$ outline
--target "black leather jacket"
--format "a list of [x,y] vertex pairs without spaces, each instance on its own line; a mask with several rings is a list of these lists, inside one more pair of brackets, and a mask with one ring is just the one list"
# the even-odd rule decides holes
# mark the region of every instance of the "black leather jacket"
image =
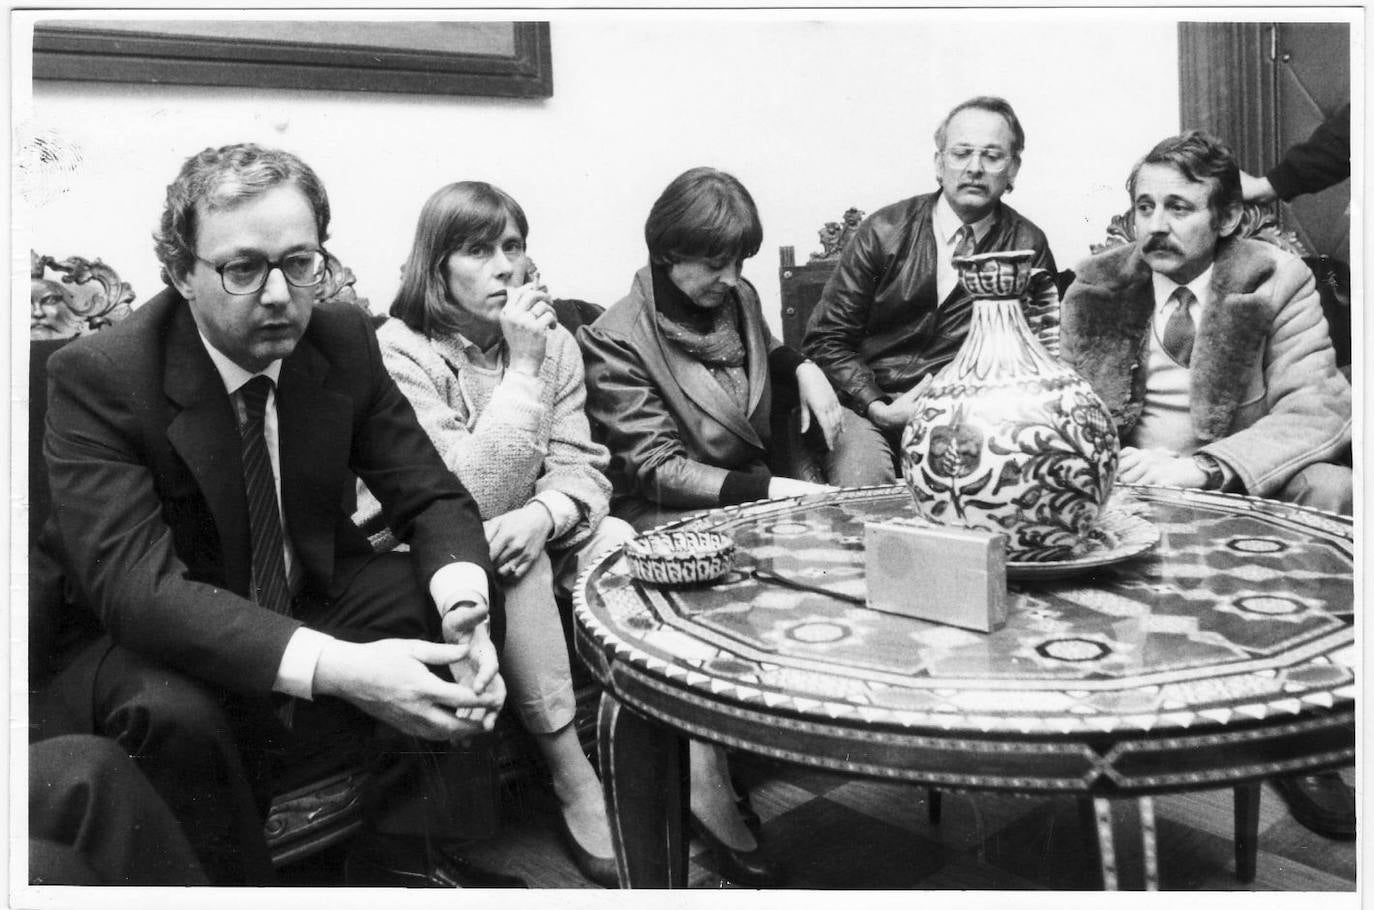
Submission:
[[731,488],[752,489],[752,498],[766,497],[771,430],[772,381],[770,375],[770,354],[782,345],[768,330],[755,289],[746,281],[739,282],[740,331],[746,350],[749,397],[747,412],[732,402],[704,365],[664,338],[656,321],[654,270],[646,266],[637,273],[629,294],[578,333],[586,368],[587,408],[594,435],[612,453],[607,474],[613,485],[612,514],[633,522],[653,504],[671,509],[711,508],[745,500],[729,495]]
[[[936,298],[936,245],[931,218],[938,193],[917,196],[880,209],[864,221],[846,247],[813,312],[803,344],[804,353],[824,369],[844,404],[866,417],[870,402],[896,397],[951,360],[965,338],[972,311],[972,297],[959,285],[942,304]],[[1057,352],[1058,296],[1053,283],[1056,268],[1044,232],[1004,203],[1000,205],[995,225],[977,245],[976,252],[1028,249],[1038,252],[1034,267],[1047,270],[1048,276],[1032,285],[1034,302],[1027,305],[1027,315],[1033,329]]]

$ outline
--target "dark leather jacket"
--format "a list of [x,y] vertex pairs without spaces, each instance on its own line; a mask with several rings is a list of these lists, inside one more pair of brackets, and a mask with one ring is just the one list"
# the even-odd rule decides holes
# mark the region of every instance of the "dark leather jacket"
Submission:
[[[931,218],[938,193],[917,196],[880,209],[863,222],[845,249],[812,314],[803,344],[804,353],[825,370],[843,403],[865,418],[871,401],[896,397],[951,360],[963,342],[971,318],[972,297],[959,285],[942,304],[936,298],[936,245]],[[1044,232],[1004,203],[1000,205],[995,225],[977,245],[976,252],[1029,249],[1038,252],[1034,265],[1054,277],[1056,268]],[[1053,294],[1052,313],[1031,319],[1033,329],[1053,328],[1057,347],[1058,297],[1050,280],[1036,283],[1036,300],[1045,303]]]
[[732,474],[759,477],[757,499],[767,494],[772,385],[769,370],[771,352],[782,345],[768,330],[755,289],[746,281],[739,282],[738,293],[748,378],[749,407],[746,413],[733,403],[704,366],[662,337],[655,316],[655,288],[650,266],[637,272],[629,294],[578,333],[586,366],[587,406],[594,436],[608,447],[611,457],[607,474],[613,484],[612,514],[633,522],[649,503],[673,509],[711,508],[728,503]]

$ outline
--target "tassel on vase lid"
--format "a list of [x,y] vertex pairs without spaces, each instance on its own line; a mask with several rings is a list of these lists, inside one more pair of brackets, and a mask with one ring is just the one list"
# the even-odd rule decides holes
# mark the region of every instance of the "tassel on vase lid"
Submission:
[[1034,251],[1009,251],[954,258],[962,285],[975,297],[970,327],[964,344],[915,403],[915,413],[902,435],[901,452],[905,478],[920,516],[932,522],[1007,534],[1007,559],[1022,562],[1045,562],[1072,559],[1082,551],[1114,484],[1118,447],[1115,425],[1101,400],[1078,374],[1049,354],[1031,332],[1019,301],[1031,278]]

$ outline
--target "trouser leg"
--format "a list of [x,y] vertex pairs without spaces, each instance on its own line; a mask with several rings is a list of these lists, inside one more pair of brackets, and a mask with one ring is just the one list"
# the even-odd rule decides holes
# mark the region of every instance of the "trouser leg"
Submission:
[[[298,704],[294,743],[306,748],[331,736],[338,745],[328,751],[332,756],[345,755],[374,771],[374,783],[364,802],[365,821],[373,828],[388,835],[425,836],[438,840],[491,835],[496,823],[496,775],[488,736],[475,736],[465,747],[433,742],[398,732],[339,699],[321,698],[314,702]],[[438,611],[417,580],[409,553],[393,552],[371,557],[359,571],[349,573],[350,583],[327,598],[302,598],[296,614],[311,626],[344,641],[365,642],[391,638],[441,640]],[[499,592],[493,591],[493,637],[500,641]],[[447,666],[431,667],[437,675],[449,679]]]
[[108,884],[91,866],[80,852],[69,844],[30,836],[28,843],[29,884],[37,886],[48,885],[97,886]]
[[870,421],[845,407],[842,411],[841,430],[826,457],[826,474],[832,484],[843,487],[855,487],[894,483],[896,479],[892,443],[884,432]]
[[1328,463],[1317,463],[1308,466],[1296,474],[1274,497],[1280,500],[1345,515],[1353,515],[1353,472],[1349,467]]
[[558,598],[570,598],[577,578],[598,557],[610,549],[621,545],[635,536],[635,529],[627,522],[613,516],[606,516],[597,526],[589,537],[578,543],[575,547],[551,550],[549,554],[553,571],[555,592]]
[[805,434],[800,429],[801,408],[796,406],[785,415],[776,415],[772,424],[772,445],[769,454],[769,467],[774,476],[782,476],[819,484],[829,483],[826,473],[827,448],[820,427],[814,423]]
[[30,746],[29,835],[31,843],[37,842],[30,853],[30,882],[36,884],[186,885],[207,883],[197,857],[176,819],[117,742],[89,735],[56,737]]
[[267,699],[238,698],[214,692],[196,681],[116,645],[109,651],[96,674],[94,697],[96,733],[117,740],[179,821],[211,882],[219,884],[269,884],[274,878],[263,831],[263,819],[270,800],[268,751],[277,747],[282,731]]
[[402,638],[439,640],[439,616],[426,591],[422,591],[416,578],[410,555],[406,552],[394,551],[369,558],[359,570],[347,572],[351,577],[347,586],[330,592],[326,597],[304,596],[297,600],[296,616],[311,627],[339,639],[351,642],[367,642],[390,638]]
[[630,524],[613,517],[605,517],[588,537],[573,547],[552,549],[540,554],[522,577],[503,586],[508,635],[502,653],[502,667],[510,692],[509,701],[526,729],[537,734],[557,732],[574,721],[575,705],[567,636],[557,597],[568,598],[577,575],[597,556],[635,536]]
[[521,578],[503,585],[507,622],[507,637],[501,656],[512,708],[516,711],[524,727],[532,733],[549,733],[563,728],[572,721],[575,707],[567,645],[554,597],[552,567],[547,553],[541,553]]

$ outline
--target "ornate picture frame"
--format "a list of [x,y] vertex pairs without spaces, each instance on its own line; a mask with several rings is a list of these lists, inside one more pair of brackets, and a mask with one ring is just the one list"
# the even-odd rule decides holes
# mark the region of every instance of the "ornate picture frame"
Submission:
[[[549,22],[298,20],[265,19],[254,22],[195,19],[172,21],[126,19],[118,21],[52,19],[34,24],[34,79],[75,80],[380,92],[546,98],[553,94]],[[286,23],[302,26],[286,40],[279,38]]]

